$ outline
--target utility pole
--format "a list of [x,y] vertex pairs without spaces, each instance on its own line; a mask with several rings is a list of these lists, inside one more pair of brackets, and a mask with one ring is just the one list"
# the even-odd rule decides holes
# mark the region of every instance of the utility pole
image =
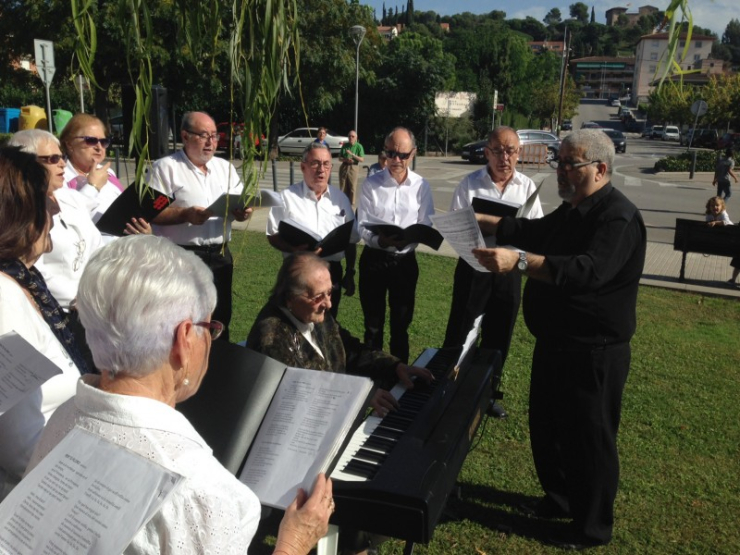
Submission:
[[568,38],[568,28],[566,25],[564,33],[564,44],[563,65],[561,73],[560,89],[560,93],[557,124],[556,137],[560,137],[562,117],[563,108],[565,92],[565,87],[569,54]]

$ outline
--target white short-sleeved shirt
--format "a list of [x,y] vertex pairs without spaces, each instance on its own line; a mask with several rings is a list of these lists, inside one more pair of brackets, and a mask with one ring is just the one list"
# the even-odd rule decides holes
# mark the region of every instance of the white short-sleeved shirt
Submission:
[[[474,197],[487,199],[502,200],[521,205],[525,203],[529,197],[536,189],[535,183],[527,176],[515,170],[513,175],[502,192],[496,187],[488,172],[488,166],[484,167],[466,176],[457,187],[453,194],[450,210],[456,210],[470,206]],[[540,200],[537,198],[528,214],[522,216],[528,219],[537,219],[543,216]],[[486,238],[486,245],[495,247],[495,237],[491,236]]]
[[104,244],[101,234],[92,221],[88,212],[85,198],[78,191],[63,187],[53,193],[58,202],[60,211],[53,216],[53,226],[50,231],[53,246],[51,252],[43,254],[34,266],[41,272],[51,293],[63,308],[67,309],[72,301],[76,298],[80,278],[84,269],[92,254]]
[[415,249],[418,244],[414,243],[399,251],[394,246],[384,249],[378,245],[379,236],[368,229],[363,225],[376,218],[403,228],[418,223],[431,226],[431,217],[434,213],[434,208],[431,190],[428,182],[418,174],[409,169],[406,179],[400,184],[393,178],[387,168],[367,178],[362,184],[358,209],[358,217],[360,234],[366,245],[378,249],[394,253],[406,253]]
[[62,370],[62,374],[54,376],[33,392],[28,394],[0,417],[0,501],[16,485],[22,476],[37,442],[46,423],[55,410],[75,393],[76,383],[80,376],[80,372],[66,351],[18,284],[5,274],[0,274],[0,334],[15,331]]
[[67,162],[64,172],[64,182],[66,187],[77,191],[88,199],[88,207],[90,216],[94,222],[97,222],[105,212],[121,193],[122,189],[114,171],[108,168],[107,172],[109,177],[107,183],[99,190],[94,186],[88,183],[87,176],[78,173],[70,161]]
[[[151,187],[175,198],[172,207],[188,207],[197,206],[205,209],[225,193],[234,194],[242,194],[243,185],[236,169],[230,162],[214,156],[207,164],[207,173],[203,172],[192,163],[182,149],[172,154],[156,161],[148,177],[148,182]],[[218,245],[230,240],[231,230],[231,217],[227,218],[225,225],[223,217],[214,216],[202,225],[194,225],[187,223],[166,226],[152,225],[155,235],[166,237],[180,245]]]
[[[287,219],[291,219],[303,225],[323,237],[340,225],[355,219],[352,207],[346,195],[336,187],[329,185],[325,193],[318,199],[313,191],[312,191],[304,181],[292,185],[280,193],[285,206],[271,208],[267,223],[266,232],[268,236],[277,234],[280,221]],[[344,252],[340,252],[323,258],[328,261],[337,261],[344,258]],[[359,235],[355,226],[352,233],[351,242],[355,243],[359,241]]]
[[28,471],[35,467],[61,440],[73,427],[80,427],[185,477],[184,482],[178,487],[155,515],[135,536],[124,553],[128,555],[158,554],[199,555],[203,553],[244,555],[256,531],[260,515],[260,504],[254,493],[231,474],[213,457],[211,449],[182,414],[164,403],[148,398],[108,393],[98,389],[99,376],[88,375],[78,381],[76,395],[58,409],[46,428],[29,465]]

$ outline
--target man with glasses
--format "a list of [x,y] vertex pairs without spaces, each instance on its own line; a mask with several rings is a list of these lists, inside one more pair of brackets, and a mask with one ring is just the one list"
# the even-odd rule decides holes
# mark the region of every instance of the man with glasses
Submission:
[[349,141],[341,146],[339,156],[341,162],[341,166],[339,170],[339,182],[340,188],[346,195],[354,208],[356,205],[356,193],[358,181],[359,169],[359,164],[363,162],[365,153],[363,146],[359,143],[356,131],[351,130],[348,135]]
[[536,340],[532,363],[529,416],[530,438],[535,466],[545,497],[523,509],[540,518],[572,518],[568,533],[552,538],[551,543],[571,550],[606,544],[611,540],[614,517],[613,506],[620,478],[617,439],[623,390],[630,366],[630,341],[636,326],[636,299],[646,251],[646,230],[639,210],[610,183],[615,151],[609,136],[598,130],[584,129],[564,138],[557,163],[558,192],[564,202],[553,212],[536,221],[516,218],[479,217],[482,227],[495,234],[499,244],[510,244],[525,252],[499,248],[474,249],[475,256],[486,268],[497,273],[521,272],[528,276],[523,301],[525,322]]
[[359,280],[360,298],[364,316],[365,333],[364,340],[374,349],[382,350],[386,309],[386,296],[390,312],[390,353],[405,362],[409,361],[409,341],[408,330],[413,318],[416,288],[419,272],[414,250],[418,244],[371,231],[365,225],[382,222],[405,228],[417,223],[431,226],[431,217],[434,213],[433,201],[430,187],[427,181],[409,168],[416,151],[415,136],[407,129],[399,127],[390,132],[385,140],[384,149],[387,159],[386,169],[367,178],[362,185],[358,210],[360,233],[366,245],[359,263],[360,275]]
[[[323,237],[340,225],[355,219],[353,208],[346,195],[337,188],[328,184],[332,168],[332,157],[329,149],[324,143],[312,142],[307,146],[302,155],[301,168],[304,180],[294,184],[281,192],[283,206],[271,208],[267,224],[266,232],[269,243],[286,255],[295,252],[307,251],[307,245],[294,245],[285,240],[279,233],[279,225],[282,220],[290,220]],[[352,296],[355,289],[354,280],[356,253],[356,243],[360,240],[355,226],[352,232],[351,243],[346,251],[324,257],[329,266],[333,290],[331,301],[331,313],[336,318],[341,297],[341,285],[345,288],[347,295]],[[346,272],[343,277],[342,261],[346,256]]]
[[[520,304],[521,290],[521,275],[516,272],[505,274],[494,274],[477,271],[461,258],[456,266],[451,307],[444,344],[445,347],[458,347],[463,344],[476,319],[482,314],[480,347],[501,351],[502,367],[506,360]],[[476,197],[521,205],[535,192],[536,186],[530,178],[516,170],[520,148],[519,137],[513,128],[501,126],[490,132],[484,151],[487,161],[486,166],[464,178],[454,192],[450,210],[466,209]],[[488,411],[493,417],[504,418],[508,416],[500,403],[494,400],[503,395],[496,391]],[[525,218],[539,218],[543,215],[540,202],[538,197]],[[491,236],[485,238],[487,246],[496,246],[495,237]],[[500,376],[496,376],[494,387],[498,387]]]
[[218,298],[213,318],[224,323],[225,328],[221,338],[228,341],[232,307],[233,258],[228,248],[231,232],[231,220],[244,221],[251,215],[252,209],[233,208],[229,214],[216,214],[206,209],[224,193],[239,194],[243,193],[243,186],[236,168],[226,160],[214,157],[219,137],[214,120],[205,112],[189,112],[183,115],[181,129],[182,149],[155,162],[147,182],[156,189],[176,199],[153,220],[154,234],[166,237],[186,249],[192,251],[206,263],[213,273]]

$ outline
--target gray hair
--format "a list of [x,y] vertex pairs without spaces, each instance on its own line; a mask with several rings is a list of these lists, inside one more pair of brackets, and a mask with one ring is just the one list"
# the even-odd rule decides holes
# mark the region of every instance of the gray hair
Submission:
[[562,141],[561,148],[567,146],[572,150],[576,150],[581,151],[585,159],[594,161],[598,160],[607,165],[607,175],[611,175],[613,167],[615,154],[615,149],[612,141],[606,133],[599,129],[583,129],[572,132]]
[[391,131],[386,137],[384,141],[384,147],[390,140],[391,142],[392,137],[396,132],[401,131],[408,133],[412,143],[412,150],[417,148],[415,137],[412,131],[407,128],[400,126],[398,126]]
[[329,270],[329,263],[312,252],[300,252],[291,254],[285,258],[276,278],[276,283],[269,299],[274,302],[279,306],[286,307],[288,300],[301,294],[307,291],[306,277],[313,270],[318,267],[322,267]]
[[120,238],[96,251],[86,266],[80,281],[76,307],[86,331],[86,336],[96,367],[109,373],[111,377],[121,374],[137,377],[145,377],[170,358],[174,331],[179,324],[188,319],[198,322],[208,319],[216,304],[216,292],[211,271],[196,255],[183,249],[165,238],[147,235]]
[[33,154],[36,154],[41,146],[47,143],[53,143],[60,147],[60,142],[58,138],[51,133],[47,131],[39,129],[30,129],[16,132],[7,142],[7,146],[14,146],[21,147],[22,151]]
[[500,141],[501,136],[506,133],[512,133],[516,138],[518,143],[520,142],[519,137],[515,129],[511,127],[507,126],[500,126],[488,132],[487,141],[490,144],[492,140],[497,139]]
[[195,114],[203,114],[210,118],[215,124],[215,121],[211,115],[205,112],[199,111],[191,111],[183,114],[180,129],[188,131],[192,130],[193,123]]
[[312,141],[307,145],[303,151],[301,159],[304,163],[308,161],[308,157],[310,153],[314,150],[322,149],[328,151],[331,157],[331,150],[326,144],[318,142]]

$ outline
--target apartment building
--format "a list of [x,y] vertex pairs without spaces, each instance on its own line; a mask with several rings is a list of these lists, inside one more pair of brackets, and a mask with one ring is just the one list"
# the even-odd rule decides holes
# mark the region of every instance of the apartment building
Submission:
[[624,96],[631,89],[635,70],[635,58],[629,57],[586,57],[568,61],[570,71],[578,88],[586,98],[597,98],[606,99]]

